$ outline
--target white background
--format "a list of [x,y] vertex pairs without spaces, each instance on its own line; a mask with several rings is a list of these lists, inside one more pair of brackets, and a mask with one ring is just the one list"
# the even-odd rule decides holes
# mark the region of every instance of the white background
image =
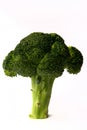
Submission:
[[[35,129],[42,130],[48,130],[46,129],[53,130],[87,130],[87,47],[87,4],[86,0],[0,0],[0,129],[3,130],[30,130],[28,129],[37,130]],[[2,67],[2,62],[7,53],[13,49],[22,38],[33,32],[39,32],[45,32],[49,33],[53,32],[57,33],[63,37],[67,46],[71,45],[77,47],[82,53],[84,57],[84,63],[80,73],[77,75],[70,75],[65,71],[63,75],[55,80],[53,88],[51,100],[49,108],[49,112],[50,116],[48,119],[38,120],[29,119],[28,115],[31,110],[31,94],[30,90],[31,86],[31,80],[27,78],[24,78],[20,76],[12,78],[5,76]]]

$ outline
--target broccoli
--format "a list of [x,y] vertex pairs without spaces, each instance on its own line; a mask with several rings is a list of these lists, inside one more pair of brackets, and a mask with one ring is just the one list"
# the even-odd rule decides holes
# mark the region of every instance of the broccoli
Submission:
[[82,64],[83,64],[83,57],[80,51],[74,47],[71,46],[67,47],[62,37],[55,33],[50,33],[34,32],[32,33],[20,41],[19,45],[18,43],[14,50],[11,51],[5,58],[3,62],[3,68],[6,75],[12,77],[19,75],[23,76],[24,77],[30,77],[32,82],[32,101],[33,99],[32,106],[32,111],[30,115],[31,118],[40,119],[47,118],[48,116],[48,109],[51,96],[52,88],[53,84],[55,79],[63,74],[65,68],[70,74],[76,74],[80,72]]

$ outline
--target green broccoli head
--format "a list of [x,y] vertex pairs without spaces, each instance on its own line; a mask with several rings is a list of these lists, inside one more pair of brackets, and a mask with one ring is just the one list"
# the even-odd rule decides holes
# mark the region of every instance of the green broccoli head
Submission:
[[71,74],[77,74],[81,69],[81,68],[83,61],[83,57],[80,51],[78,50],[74,47],[68,47],[66,46],[62,37],[54,33],[46,34],[48,33],[33,32],[35,33],[32,33],[20,41],[20,43],[16,46],[14,50],[13,50],[6,56],[4,61],[3,62],[3,68],[6,75],[11,77],[19,75],[26,77],[31,77],[32,85],[32,101],[33,99],[32,107],[32,111],[30,115],[31,118],[41,119],[49,117],[48,116],[48,108],[50,100],[53,83],[55,79],[63,74],[64,69],[68,69],[66,70]]
[[46,34],[48,33],[33,32],[35,33],[32,33],[20,41],[20,43],[16,46],[14,50],[9,53],[6,57],[3,63],[3,67],[6,75],[11,76],[15,76],[18,74],[22,76],[29,77],[31,77],[37,75],[46,75],[56,77],[54,78],[61,76],[65,68],[67,68],[68,72],[73,73],[78,73],[80,70],[83,62],[83,58],[81,52],[75,48],[73,47],[67,47],[65,44],[63,38],[58,35],[54,33]]

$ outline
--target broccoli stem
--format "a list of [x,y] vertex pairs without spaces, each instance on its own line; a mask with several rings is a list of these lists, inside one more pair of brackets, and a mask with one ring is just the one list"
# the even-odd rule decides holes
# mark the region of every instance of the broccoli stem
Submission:
[[55,78],[48,76],[42,76],[44,77],[38,76],[34,76],[31,78],[32,84],[32,101],[33,99],[32,106],[32,111],[30,117],[32,118],[39,119],[43,119],[48,117],[48,108],[51,96],[53,82]]

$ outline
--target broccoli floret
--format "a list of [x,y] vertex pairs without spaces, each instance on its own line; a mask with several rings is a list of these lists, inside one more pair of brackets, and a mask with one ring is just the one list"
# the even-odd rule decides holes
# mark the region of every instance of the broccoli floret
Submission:
[[6,57],[4,61],[3,62],[3,67],[4,71],[7,76],[11,76],[12,77],[17,75],[16,71],[14,69],[15,64],[14,61],[15,60],[14,55],[14,51],[11,51]]
[[80,72],[81,67],[83,63],[83,57],[81,53],[77,48],[70,46],[69,48],[70,58],[68,59],[67,66],[66,67],[68,72],[72,74],[76,74]]
[[64,66],[62,62],[62,58],[61,60],[60,55],[56,56],[51,53],[47,53],[41,61],[37,68],[37,73],[40,75],[44,75],[44,76],[48,75],[56,78],[57,77],[61,76],[64,70]]
[[19,45],[18,43],[14,50],[9,53],[5,58],[3,62],[3,68],[6,75],[11,77],[15,76],[20,75],[24,77],[30,77],[32,82],[32,98],[33,102],[32,107],[32,111],[30,117],[35,118],[41,119],[49,117],[48,116],[48,108],[51,96],[52,89],[53,83],[55,79],[63,74],[65,68],[71,74],[76,74],[79,72],[80,72],[82,64],[83,64],[83,57],[80,51],[78,50],[74,47],[67,47],[62,37],[55,33],[51,33],[49,34],[47,33],[35,32],[33,33],[32,33],[20,41]]

